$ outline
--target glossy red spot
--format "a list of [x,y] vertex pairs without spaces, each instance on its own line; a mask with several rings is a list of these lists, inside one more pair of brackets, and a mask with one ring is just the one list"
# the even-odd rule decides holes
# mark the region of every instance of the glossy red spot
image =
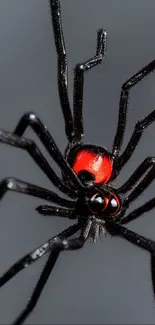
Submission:
[[108,198],[109,201],[107,205],[107,208],[109,204],[109,210],[111,210],[111,213],[109,213],[110,216],[114,216],[120,209],[120,202],[117,196],[113,193],[111,193],[110,201]]
[[77,175],[80,171],[85,170],[89,172],[94,175],[95,179],[94,183],[99,183],[104,182],[102,183],[107,183],[111,176],[112,172],[112,163],[109,157],[106,156],[102,154],[96,154],[96,153],[84,150],[81,150],[77,155],[74,161],[73,168],[74,171]]
[[[107,207],[109,202],[109,198],[105,197],[101,197],[97,192],[96,194],[94,194],[91,198],[92,207],[90,207],[90,211],[94,214],[98,214],[104,211],[104,209],[105,211]],[[99,210],[98,212],[98,207],[95,205],[98,204],[99,206]],[[97,212],[94,208],[93,210],[93,205],[95,209],[96,208],[97,208]],[[97,201],[99,202],[95,202],[95,201],[97,197]]]

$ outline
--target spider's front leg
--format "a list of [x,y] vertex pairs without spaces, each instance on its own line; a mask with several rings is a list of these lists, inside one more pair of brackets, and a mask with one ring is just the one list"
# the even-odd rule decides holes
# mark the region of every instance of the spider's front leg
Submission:
[[64,115],[65,127],[66,135],[68,139],[69,143],[72,143],[73,137],[73,119],[69,100],[68,89],[68,66],[66,50],[62,24],[61,13],[60,1],[58,0],[49,0],[50,7],[54,34],[54,39],[56,48],[57,56],[57,67],[58,79],[57,77],[58,83],[59,97],[63,114]]
[[79,142],[81,141],[84,134],[83,125],[83,112],[82,114],[83,106],[83,98],[84,78],[84,73],[89,70],[101,63],[105,55],[106,48],[107,32],[102,29],[101,28],[98,32],[97,37],[97,42],[96,55],[85,62],[80,64],[77,64],[74,71],[74,86],[73,103],[74,123],[74,140],[75,142]]
[[58,83],[59,95],[62,109],[65,121],[66,134],[70,143],[76,142],[81,142],[83,134],[83,118],[82,114],[83,102],[84,73],[88,70],[102,62],[103,58],[105,54],[106,44],[106,32],[101,29],[98,31],[97,38],[97,44],[96,55],[85,62],[76,66],[74,73],[74,85],[73,108],[74,120],[73,120],[69,101],[68,90],[68,70],[67,57],[64,38],[63,33],[60,2],[59,0],[49,0],[50,5],[53,27],[54,33],[54,37],[57,54],[58,62]]

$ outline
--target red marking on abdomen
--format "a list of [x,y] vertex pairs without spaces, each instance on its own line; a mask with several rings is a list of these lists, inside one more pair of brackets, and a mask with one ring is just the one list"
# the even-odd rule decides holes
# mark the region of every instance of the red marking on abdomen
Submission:
[[102,183],[107,183],[111,176],[112,172],[112,163],[109,157],[106,156],[102,154],[96,154],[96,153],[84,150],[81,150],[77,155],[74,161],[73,167],[72,167],[75,173],[78,174],[80,171],[85,170],[89,172],[94,175],[95,179],[94,183],[99,183],[104,182]]

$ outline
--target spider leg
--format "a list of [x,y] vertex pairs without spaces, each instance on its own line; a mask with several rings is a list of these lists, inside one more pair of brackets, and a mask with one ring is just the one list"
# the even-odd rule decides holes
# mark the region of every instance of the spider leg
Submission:
[[51,0],[49,1],[51,12],[52,20],[54,33],[54,37],[57,54],[58,62],[58,84],[59,96],[62,110],[64,117],[66,134],[69,142],[72,142],[73,128],[73,120],[69,101],[68,90],[68,73],[67,58],[65,44],[63,33],[61,14],[60,0]]
[[[126,210],[132,202],[140,196],[143,192],[151,183],[154,180],[155,176],[155,158],[153,157],[147,157],[138,167],[129,178],[121,187],[117,189],[118,193],[121,194],[125,193],[134,188],[132,192],[124,198],[123,199],[123,205],[119,215],[115,217],[115,221],[117,221],[123,224],[125,223],[133,220],[140,216],[141,214],[146,212],[150,210],[155,207],[155,200],[154,198],[149,201],[142,206],[135,210],[130,213],[126,216],[124,216],[124,214]],[[135,186],[137,182],[139,182],[137,186],[135,188]],[[144,175],[143,179],[141,181],[141,177]]]
[[[114,160],[118,157],[120,151],[124,136],[126,125],[127,112],[128,108],[129,93],[131,88],[132,88],[149,74],[155,70],[155,60],[151,61],[148,65],[144,67],[129,79],[122,85],[120,98],[119,107],[119,112],[117,128],[116,133],[114,138],[113,149],[113,151],[112,149]],[[139,131],[140,133],[141,131],[141,125],[140,127],[140,131],[138,127],[137,136]],[[145,128],[145,121],[144,123],[143,122]],[[151,117],[150,115],[150,119],[151,121]],[[149,124],[152,122],[148,123]]]
[[58,165],[62,171],[70,177],[71,182],[71,186],[77,189],[82,188],[83,188],[83,186],[77,176],[67,162],[59,150],[50,133],[45,125],[44,125],[36,114],[32,112],[24,114],[17,125],[13,133],[21,137],[29,125],[30,127],[31,125],[32,130],[36,133],[48,152]]
[[[41,205],[36,208],[36,209],[39,214],[46,216],[60,216],[64,218],[74,219],[74,215],[75,209],[62,208],[48,205]],[[75,215],[75,219],[77,218]]]
[[32,312],[35,307],[44,288],[46,284],[54,266],[58,258],[61,251],[59,250],[61,249],[55,249],[50,255],[46,264],[36,285],[31,297],[30,297],[26,307],[20,314],[17,318],[12,324],[13,325],[18,325],[23,324],[23,323],[27,318],[31,312]]
[[117,217],[115,218],[117,219],[114,219],[119,221],[120,224],[125,224],[134,220],[141,216],[143,214],[153,209],[154,207],[155,209],[155,198],[150,199],[148,202],[147,202],[141,206],[131,212],[127,215],[122,217],[118,217],[118,220]]
[[82,248],[86,240],[88,235],[87,231],[86,231],[88,226],[89,222],[88,222],[81,232],[80,236],[78,238],[70,239],[57,237],[57,240],[55,240],[54,248],[53,248],[51,253],[40,277],[29,301],[26,307],[21,313],[18,317],[13,324],[14,325],[19,325],[23,323],[24,321],[29,315],[33,310],[35,307],[47,281],[56,262],[61,251],[66,250],[73,250]]
[[75,206],[75,201],[70,201],[60,197],[60,196],[51,191],[41,187],[25,182],[15,178],[7,178],[0,181],[0,199],[2,199],[2,198],[9,190],[24,194],[29,195],[36,197],[59,204],[60,206],[64,206],[72,208],[76,207]]
[[[120,195],[129,191],[134,187],[134,191],[126,198],[125,197],[124,204],[125,210],[121,211],[120,215],[119,215],[115,217],[115,221],[117,221],[122,224],[125,224],[136,219],[143,214],[151,210],[155,207],[155,198],[150,199],[149,201],[145,203],[141,206],[130,212],[128,215],[124,216],[125,211],[129,204],[129,202],[131,202],[137,198],[150,184],[154,179],[155,159],[154,157],[147,157],[138,167],[124,184],[119,188],[118,187],[117,191]],[[140,180],[143,175],[145,175],[145,177],[140,183]],[[135,186],[138,181],[139,183],[137,187],[135,187]],[[126,205],[127,202],[127,207]]]
[[155,121],[155,110],[153,110],[149,115],[140,121],[136,123],[134,130],[128,143],[124,151],[120,157],[118,157],[116,161],[116,165],[115,169],[116,169],[113,179],[116,178],[120,171],[130,158],[132,155],[141,138],[144,131],[147,127]]
[[118,223],[116,223],[110,220],[107,220],[108,230],[108,231],[117,236],[120,236],[124,238],[133,244],[143,249],[148,251],[152,254],[155,254],[155,241],[151,240],[132,231]]
[[[51,252],[49,257],[39,279],[35,288],[31,296],[25,309],[24,309],[13,323],[13,325],[19,325],[23,323],[27,318],[31,312],[32,312],[35,307],[44,288],[50,275],[55,264],[58,258],[60,253],[63,249],[59,248],[59,245],[58,248],[56,248]],[[84,242],[79,240],[79,241],[75,243],[77,244],[75,248],[73,249],[77,249],[82,248],[82,247],[84,244]]]
[[100,29],[97,34],[97,44],[96,55],[85,62],[80,64],[76,65],[74,72],[74,86],[73,103],[74,123],[74,137],[75,137],[74,141],[78,142],[81,141],[84,134],[83,125],[83,116],[82,112],[83,106],[83,98],[84,78],[84,73],[89,70],[93,68],[95,66],[101,63],[105,55],[106,47],[107,33],[101,29]]
[[141,236],[134,232],[128,229],[117,223],[111,222],[108,221],[109,225],[108,226],[111,233],[124,238],[133,244],[137,246],[150,252],[151,254],[151,269],[152,283],[154,295],[155,297],[155,241],[149,239],[145,237]]
[[154,296],[155,299],[155,254],[151,254],[151,272],[152,284]]
[[39,259],[44,255],[46,254],[55,247],[55,241],[60,238],[60,239],[67,238],[71,236],[77,232],[81,227],[80,223],[75,223],[77,224],[74,224],[69,227],[62,232],[51,238],[39,247],[38,247],[33,251],[26,255],[11,266],[0,278],[0,287],[2,287],[4,285],[20,272],[22,270],[25,268],[26,268],[35,262]]
[[125,198],[123,202],[123,206],[125,209],[129,207],[129,203],[130,204],[142,194],[147,187],[151,184],[155,177],[155,167],[154,164],[146,174],[145,176],[138,184],[130,194]]
[[132,189],[141,178],[151,167],[155,166],[155,157],[147,157],[136,169],[126,182],[119,188],[118,187],[117,192],[122,194],[127,192]]
[[13,146],[17,148],[20,148],[28,152],[29,154],[36,163],[42,170],[55,186],[59,188],[62,192],[70,196],[75,198],[76,194],[74,190],[65,185],[62,180],[59,179],[59,178],[48,163],[47,161],[35,143],[31,140],[25,138],[21,138],[18,136],[8,132],[1,129],[0,130],[0,142],[6,144]]
[[[125,197],[124,203],[123,201],[124,206],[122,210],[119,215],[115,217],[115,221],[117,221],[122,224],[124,224],[137,218],[142,214],[154,208],[155,206],[155,200],[154,198],[147,202],[145,204],[138,208],[133,211],[126,216],[124,216],[126,208],[128,207],[128,203],[126,207],[126,204],[129,198],[129,202],[130,202],[138,197],[153,180],[154,178],[152,170],[154,171],[155,165],[155,158],[153,157],[147,157],[136,169],[126,182],[119,188],[117,189],[117,193],[122,194],[123,194],[129,191],[134,187],[134,191],[126,199]],[[140,182],[142,176],[146,177]],[[135,187],[137,182],[139,182],[139,186]],[[137,192],[137,196],[135,196],[136,194]],[[149,176],[152,175],[152,177]]]

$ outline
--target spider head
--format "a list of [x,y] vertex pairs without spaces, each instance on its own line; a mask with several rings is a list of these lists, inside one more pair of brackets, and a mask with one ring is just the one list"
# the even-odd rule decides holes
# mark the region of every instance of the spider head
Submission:
[[122,211],[122,204],[121,199],[118,195],[115,190],[110,187],[103,185],[97,186],[95,185],[88,188],[86,186],[85,191],[80,193],[77,203],[77,208],[76,212],[78,216],[79,221],[87,225],[85,230],[88,236],[92,238],[95,243],[100,234],[106,234],[108,227],[108,221],[110,217],[114,221],[118,220],[119,216]]
[[100,218],[100,216],[104,216],[104,214],[108,216],[114,216],[120,211],[121,205],[119,197],[117,195],[110,191],[103,192],[99,191],[98,191],[92,195],[88,198],[87,204],[88,204],[89,211]]
[[84,212],[83,215],[92,216],[99,220],[106,220],[106,217],[110,217],[114,218],[119,215],[118,214],[120,211],[122,206],[120,197],[119,197],[114,189],[101,186],[92,186],[91,188],[87,189],[86,189],[85,193],[81,193],[78,200],[77,205],[79,208],[79,210]]

